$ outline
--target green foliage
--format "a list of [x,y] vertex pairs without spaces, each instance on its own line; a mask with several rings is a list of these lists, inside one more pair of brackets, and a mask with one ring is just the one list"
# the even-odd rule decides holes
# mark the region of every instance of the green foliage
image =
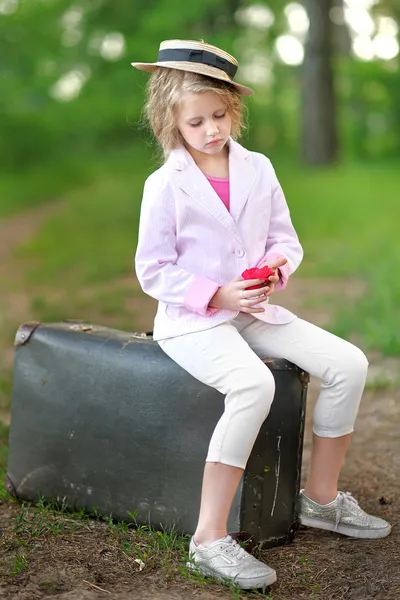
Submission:
[[346,59],[338,62],[338,78],[339,92],[338,96],[340,104],[343,139],[343,144],[346,153],[361,158],[374,159],[385,156],[398,156],[400,152],[400,71],[392,66],[383,64],[376,61],[368,62],[358,62]]
[[[206,40],[221,46],[239,57],[248,56],[250,51],[271,59],[272,77],[269,85],[256,85],[257,96],[251,102],[252,141],[255,147],[277,152],[295,151],[297,147],[299,133],[299,83],[300,69],[285,66],[276,61],[272,46],[277,37],[288,29],[284,12],[285,4],[276,0],[265,2],[276,18],[268,31],[245,28],[234,19],[235,11],[251,4],[248,0],[205,0],[193,3],[176,0],[143,0],[110,2],[79,0],[73,4],[68,0],[54,0],[47,2],[36,0],[20,0],[17,10],[11,14],[0,15],[0,54],[6,59],[0,68],[2,87],[0,97],[1,126],[0,145],[0,182],[6,173],[21,174],[40,165],[44,171],[52,171],[58,178],[70,168],[77,156],[88,158],[113,148],[121,148],[137,140],[137,129],[148,75],[134,70],[129,66],[132,60],[154,61],[161,39],[182,37]],[[346,152],[356,156],[382,156],[399,151],[400,128],[399,73],[392,63],[365,63],[347,59],[337,61],[337,90]],[[52,87],[65,73],[80,71],[87,78],[78,97],[69,102],[57,101],[50,94]],[[125,53],[117,60],[104,59],[99,50],[103,36],[111,32],[120,32],[125,38]],[[386,0],[374,8],[388,14],[396,4],[391,0]],[[48,187],[50,192],[63,191],[60,185]],[[0,192],[7,194],[4,184],[0,183]]]
[[28,560],[24,554],[23,553],[19,553],[15,555],[14,562],[11,567],[9,575],[14,576],[18,575],[23,572],[26,568],[28,564]]
[[[400,265],[400,239],[398,235],[398,223],[400,216],[397,187],[398,167],[394,161],[367,165],[343,165],[311,172],[282,163],[277,170],[289,201],[294,222],[304,246],[305,257],[301,273],[317,277],[335,277],[342,281],[343,299],[339,306],[332,306],[334,332],[345,337],[355,334],[366,349],[377,349],[387,354],[400,354],[400,341],[395,324],[400,323],[400,284],[394,275]],[[349,300],[346,289],[353,279],[367,282],[367,293],[356,302]],[[318,278],[314,284],[318,287]]]
[[59,536],[80,531],[91,531],[86,518],[83,513],[70,514],[63,502],[58,506],[44,501],[44,499],[39,499],[38,503],[34,506],[28,503],[22,503],[20,510],[16,517],[14,527],[14,531],[16,538],[22,546],[28,546],[34,543],[38,539],[43,539],[49,536]]
[[[159,44],[162,39],[180,37],[183,30],[186,37],[203,38],[218,43],[218,36],[224,37],[228,51],[233,44],[233,37],[225,34],[232,29],[232,2],[225,0],[204,0],[200,3],[183,3],[179,0],[136,1],[120,0],[114,3],[80,0],[72,5],[66,0],[54,0],[50,2],[29,1],[25,0],[14,13],[0,16],[0,53],[8,59],[0,69],[2,77],[2,91],[0,97],[0,107],[2,115],[2,130],[0,138],[0,169],[17,172],[38,164],[57,163],[61,165],[71,160],[77,152],[81,155],[98,154],[100,150],[131,143],[136,135],[127,123],[137,123],[140,118],[145,86],[148,76],[133,70],[130,65],[131,60],[155,61]],[[87,78],[78,97],[70,102],[57,101],[49,95],[53,85],[65,74],[74,71],[85,73]],[[100,55],[99,46],[104,36],[111,32],[121,32],[125,39],[125,53],[117,60],[107,60]],[[71,10],[75,26],[66,27],[66,15],[71,20]],[[77,38],[70,43],[68,36],[72,32]],[[218,22],[218,34],[214,30]]]

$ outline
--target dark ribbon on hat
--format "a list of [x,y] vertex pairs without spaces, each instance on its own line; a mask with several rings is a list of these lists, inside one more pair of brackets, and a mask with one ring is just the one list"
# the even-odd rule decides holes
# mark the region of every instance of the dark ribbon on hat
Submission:
[[165,49],[159,51],[158,58],[158,62],[189,62],[200,63],[217,68],[223,71],[232,79],[233,79],[237,71],[237,66],[226,59],[221,57],[218,55],[206,50],[194,49]]

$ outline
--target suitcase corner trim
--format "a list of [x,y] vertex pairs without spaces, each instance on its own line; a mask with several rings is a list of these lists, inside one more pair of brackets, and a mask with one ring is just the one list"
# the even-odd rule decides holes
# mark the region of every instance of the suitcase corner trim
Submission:
[[40,322],[36,321],[29,321],[20,325],[16,333],[15,337],[14,346],[16,347],[21,346],[28,342],[31,336],[38,326],[40,326]]
[[17,498],[17,494],[16,489],[10,477],[7,473],[4,478],[4,486],[9,495],[15,498]]

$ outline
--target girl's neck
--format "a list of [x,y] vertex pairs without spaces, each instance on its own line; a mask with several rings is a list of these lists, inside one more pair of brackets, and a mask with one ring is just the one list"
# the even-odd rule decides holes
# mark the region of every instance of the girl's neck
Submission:
[[218,154],[212,155],[208,155],[200,152],[194,151],[190,148],[187,148],[193,159],[201,171],[207,175],[216,177],[225,178],[229,178],[229,150],[228,145],[225,145],[223,149]]

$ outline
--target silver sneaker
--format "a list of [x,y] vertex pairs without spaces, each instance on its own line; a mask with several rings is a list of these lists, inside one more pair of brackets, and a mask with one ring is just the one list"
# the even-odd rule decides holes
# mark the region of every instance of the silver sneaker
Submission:
[[206,576],[211,576],[216,578],[221,582],[228,580],[238,584],[242,589],[263,588],[272,584],[276,581],[276,572],[265,564],[258,560],[247,552],[229,535],[214,542],[209,546],[205,548],[201,548],[195,545],[193,538],[190,543],[188,568],[201,573]]
[[372,516],[363,511],[353,496],[349,493],[339,492],[335,500],[328,504],[324,505],[317,503],[306,496],[301,489],[299,496],[298,506],[299,518],[300,523],[306,526],[337,532],[344,535],[357,538],[370,539],[382,538],[388,536],[391,531],[391,525],[381,518]]

